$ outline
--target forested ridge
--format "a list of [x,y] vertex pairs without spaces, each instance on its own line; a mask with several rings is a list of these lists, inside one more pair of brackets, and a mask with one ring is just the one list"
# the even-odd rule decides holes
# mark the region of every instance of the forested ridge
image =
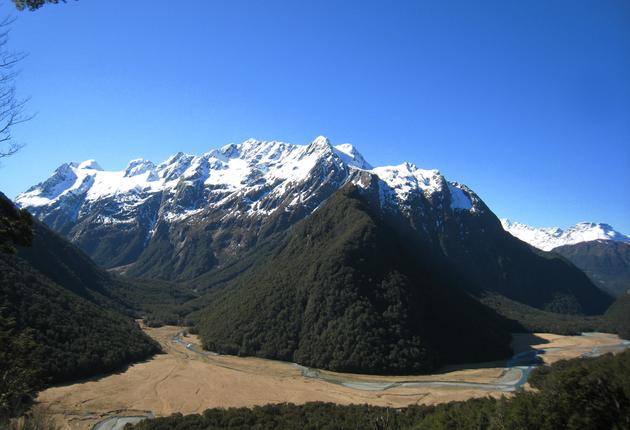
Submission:
[[32,359],[40,365],[45,382],[50,383],[73,380],[113,370],[123,365],[146,357],[158,351],[158,346],[145,336],[134,321],[111,310],[105,309],[78,297],[51,281],[15,256],[4,256],[0,261],[0,291],[2,315],[4,319],[14,321],[14,331],[19,332],[27,331],[34,344],[30,354]]
[[396,232],[381,220],[353,186],[348,186],[336,194],[310,217],[298,225],[276,252],[227,286],[202,312],[198,327],[206,348],[222,353],[259,356],[291,361],[324,369],[376,373],[426,372],[446,363],[489,360],[510,356],[507,322],[454,285],[448,284],[445,277],[418,263]]
[[[119,369],[125,365],[145,358],[159,351],[159,345],[144,334],[133,319],[116,311],[126,307],[107,292],[108,278],[71,245],[33,221],[27,212],[18,210],[6,197],[0,195],[0,329],[0,423],[9,416],[17,414],[39,389],[49,384],[70,381]],[[46,249],[23,251],[32,246]],[[53,239],[42,243],[42,238]]]

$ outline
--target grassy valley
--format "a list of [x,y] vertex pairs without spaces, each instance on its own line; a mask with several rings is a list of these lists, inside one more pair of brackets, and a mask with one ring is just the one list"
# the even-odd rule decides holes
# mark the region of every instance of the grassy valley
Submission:
[[534,371],[530,380],[536,391],[521,392],[511,397],[474,399],[469,401],[448,403],[435,406],[415,406],[399,409],[360,405],[343,406],[327,403],[311,403],[303,405],[285,404],[248,408],[209,409],[202,414],[184,416],[180,414],[143,422],[133,428],[140,430],[150,430],[263,429],[276,430],[311,429],[342,429],[370,428],[386,430],[410,429],[460,429],[464,430],[535,429],[545,430],[566,429],[576,430],[589,429],[621,429],[630,428],[630,350],[622,353],[589,359],[577,359],[559,362],[549,367],[541,367]]

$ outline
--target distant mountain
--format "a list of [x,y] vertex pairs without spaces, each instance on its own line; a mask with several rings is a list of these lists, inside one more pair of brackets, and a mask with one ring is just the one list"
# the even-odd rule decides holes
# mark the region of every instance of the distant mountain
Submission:
[[619,297],[630,290],[630,243],[610,240],[596,240],[557,247],[552,250],[565,257],[582,270],[600,287],[615,297]]
[[563,259],[533,252],[529,247],[504,231],[498,219],[475,193],[463,184],[447,180],[436,170],[423,170],[407,162],[396,166],[372,167],[355,148],[348,144],[333,146],[326,138],[320,137],[307,146],[249,140],[237,145],[232,144],[199,156],[178,153],[159,165],[143,160],[134,160],[121,172],[104,172],[95,161],[65,164],[50,178],[19,195],[16,201],[48,225],[74,242],[101,265],[133,276],[185,281],[201,291],[212,287],[213,274],[224,269],[229,262],[245,257],[252,260],[246,270],[256,263],[257,249],[289,234],[293,226],[313,213],[348,183],[356,186],[387,221],[423,254],[419,257],[441,264],[441,268],[459,278],[467,291],[490,291],[541,309],[571,313],[602,313],[612,300],[597,290],[586,277]]
[[550,251],[557,247],[591,241],[602,241],[606,240],[630,243],[630,237],[616,231],[608,224],[584,222],[564,230],[556,227],[540,228],[533,227],[506,219],[502,219],[501,222],[505,230],[514,236],[525,242],[539,249],[546,251]]

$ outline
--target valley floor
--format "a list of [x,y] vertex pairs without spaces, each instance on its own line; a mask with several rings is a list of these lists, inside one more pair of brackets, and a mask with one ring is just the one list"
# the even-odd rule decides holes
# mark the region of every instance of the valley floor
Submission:
[[[334,402],[340,404],[368,404],[384,406],[401,407],[413,404],[430,404],[488,396],[498,397],[511,390],[523,375],[517,373],[527,369],[515,367],[506,371],[504,362],[452,367],[434,375],[410,376],[376,376],[343,374],[311,370],[289,363],[253,358],[214,355],[202,352],[196,336],[177,337],[182,327],[167,326],[159,328],[143,327],[147,333],[161,344],[165,352],[145,362],[135,364],[122,372],[68,385],[53,387],[41,392],[37,401],[48,407],[65,429],[91,429],[100,422],[99,430],[111,429],[114,421],[102,423],[107,417],[164,416],[177,412],[184,414],[199,413],[209,408],[250,406],[286,402],[299,404],[314,401]],[[618,349],[621,342],[617,336],[605,334],[593,334],[582,336],[562,336],[550,334],[517,334],[513,340],[516,352],[544,348],[546,352],[540,356],[547,364],[554,361]]]

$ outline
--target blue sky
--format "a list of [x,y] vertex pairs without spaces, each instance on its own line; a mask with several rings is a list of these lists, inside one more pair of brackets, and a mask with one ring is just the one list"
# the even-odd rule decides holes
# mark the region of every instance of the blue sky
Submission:
[[[568,226],[583,220],[606,222],[630,234],[630,2],[625,0],[509,1],[263,1],[81,0],[14,15],[11,47],[27,53],[17,84],[20,95],[31,97],[27,108],[38,116],[14,130],[15,139],[28,145],[17,155],[1,162],[0,189],[11,196],[46,178],[60,163],[95,158],[105,169],[122,169],[131,158],[143,157],[158,162],[177,151],[196,153],[251,137],[308,144],[317,135],[326,135],[335,143],[352,142],[374,166],[410,161],[422,168],[439,168],[448,178],[468,184],[499,215],[537,226]],[[4,3],[1,13],[14,12]]]

